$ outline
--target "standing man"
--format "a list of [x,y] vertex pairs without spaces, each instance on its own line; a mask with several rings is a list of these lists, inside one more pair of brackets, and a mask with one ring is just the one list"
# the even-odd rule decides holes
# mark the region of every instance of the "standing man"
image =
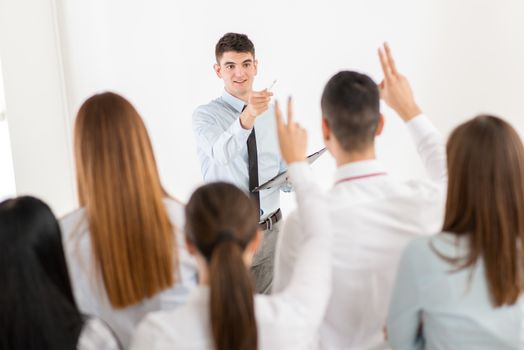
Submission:
[[255,57],[254,45],[245,34],[227,33],[218,42],[215,49],[216,63],[214,67],[215,73],[224,83],[224,91],[222,95],[209,103],[198,107],[193,114],[193,128],[197,143],[197,149],[205,182],[224,181],[232,183],[250,194],[260,210],[260,229],[263,233],[263,241],[253,260],[252,270],[255,277],[255,292],[269,294],[272,283],[275,245],[282,216],[280,209],[279,187],[252,193],[252,190],[286,169],[280,156],[273,107],[269,104],[272,93],[266,89],[258,92],[252,89],[258,63]]

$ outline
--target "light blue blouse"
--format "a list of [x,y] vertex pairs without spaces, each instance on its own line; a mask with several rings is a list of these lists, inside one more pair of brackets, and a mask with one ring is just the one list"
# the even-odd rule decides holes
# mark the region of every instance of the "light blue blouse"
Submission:
[[470,268],[458,270],[448,262],[437,255],[436,251],[447,257],[463,257],[468,253],[468,237],[460,237],[447,233],[442,233],[434,236],[415,239],[406,248],[399,266],[395,288],[391,300],[387,325],[388,339],[393,349],[418,349],[439,350],[444,349],[477,350],[524,349],[524,296],[520,297],[514,305],[495,308],[492,304],[486,280],[484,263],[482,259]]

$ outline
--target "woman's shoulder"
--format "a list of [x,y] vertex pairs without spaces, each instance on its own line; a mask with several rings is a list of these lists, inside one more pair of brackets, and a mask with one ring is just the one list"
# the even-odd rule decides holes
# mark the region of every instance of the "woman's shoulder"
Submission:
[[184,214],[185,206],[182,202],[174,198],[170,197],[166,197],[162,199],[169,217],[173,224],[179,226],[183,224],[185,218]]
[[211,348],[209,330],[207,326],[209,323],[208,308],[202,309],[199,304],[188,300],[185,304],[171,310],[162,310],[149,313],[139,324],[134,333],[132,341],[131,350],[147,349],[182,348],[190,348],[206,349]]
[[406,247],[405,252],[409,252],[413,253],[420,252],[421,254],[425,254],[430,251],[434,252],[437,247],[446,251],[453,249],[454,251],[458,247],[464,247],[464,240],[462,237],[446,232],[440,232],[440,233],[432,235],[418,237],[410,241]]
[[66,235],[74,231],[77,231],[78,229],[87,225],[87,221],[86,212],[84,208],[79,208],[65,215],[59,219],[59,223],[62,231],[64,235]]
[[80,350],[115,350],[122,349],[113,331],[102,321],[96,318],[89,318],[84,324],[82,331],[78,340],[77,349]]
[[450,263],[449,258],[453,259],[464,256],[467,252],[467,241],[466,237],[462,237],[446,232],[442,232],[434,235],[419,237],[410,241],[403,252],[402,261],[404,265],[411,265],[413,269],[424,273],[442,271],[449,269]]
[[[87,224],[86,208],[78,208],[71,212],[70,212],[59,219],[60,226],[63,232],[68,232],[73,231],[79,226],[83,226]],[[185,206],[182,202],[174,198],[170,197],[164,197],[163,202],[165,207],[168,215],[173,223],[178,224],[183,221],[184,217],[184,210]]]

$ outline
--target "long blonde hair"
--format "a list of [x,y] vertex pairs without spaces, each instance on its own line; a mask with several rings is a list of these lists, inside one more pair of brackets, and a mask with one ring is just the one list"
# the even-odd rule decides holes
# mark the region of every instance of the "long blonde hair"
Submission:
[[80,203],[86,209],[88,219],[95,265],[102,278],[110,303],[116,308],[122,308],[139,302],[171,286],[174,282],[176,251],[174,231],[163,202],[166,193],[161,184],[150,140],[143,122],[135,108],[124,98],[114,93],[107,92],[93,96],[84,102],[78,113],[75,124],[75,152],[78,188]]

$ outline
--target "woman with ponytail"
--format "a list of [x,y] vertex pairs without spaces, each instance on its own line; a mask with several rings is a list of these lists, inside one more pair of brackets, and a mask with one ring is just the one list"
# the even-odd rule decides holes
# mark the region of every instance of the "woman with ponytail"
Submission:
[[311,170],[305,161],[306,141],[306,132],[291,120],[291,105],[288,106],[288,124],[284,125],[280,117],[280,112],[277,104],[275,108],[282,155],[289,167],[288,172],[296,192],[299,215],[303,224],[303,243],[298,253],[298,263],[287,289],[278,294],[253,296],[253,284],[248,268],[261,239],[255,206],[246,194],[231,184],[221,183],[208,184],[196,190],[186,207],[186,238],[189,249],[197,258],[200,285],[190,296],[187,304],[173,311],[152,313],[137,328],[131,349],[163,349],[167,348],[228,350],[307,349],[315,340],[316,331],[321,322],[330,293],[331,279],[329,246],[330,242],[330,227],[320,190],[312,179]]

